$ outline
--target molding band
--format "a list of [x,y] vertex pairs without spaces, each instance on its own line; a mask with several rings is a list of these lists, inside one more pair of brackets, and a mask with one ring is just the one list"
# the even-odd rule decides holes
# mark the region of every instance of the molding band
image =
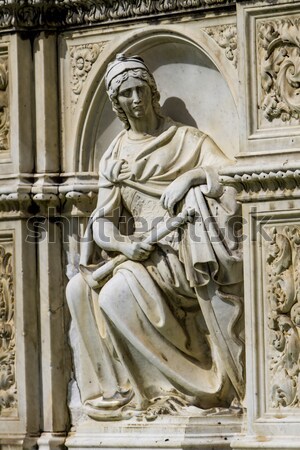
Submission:
[[117,21],[127,19],[141,18],[150,16],[154,17],[161,16],[165,17],[165,14],[194,12],[198,10],[213,9],[217,9],[234,6],[237,0],[116,0],[114,1],[106,0],[18,0],[14,1],[8,0],[2,0],[0,8],[0,29],[14,28],[15,29],[56,29],[70,27],[90,26],[99,23]]
[[220,180],[223,185],[232,186],[237,190],[239,200],[243,201],[260,200],[266,200],[278,198],[293,197],[300,197],[300,169],[265,170],[265,171],[247,169],[249,170],[243,172],[236,167],[236,173],[225,174],[224,172],[220,174]]

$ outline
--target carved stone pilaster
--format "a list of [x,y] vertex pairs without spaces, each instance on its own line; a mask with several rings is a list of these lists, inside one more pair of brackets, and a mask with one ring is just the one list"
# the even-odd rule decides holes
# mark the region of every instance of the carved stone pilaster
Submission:
[[235,67],[237,67],[237,27],[234,25],[222,25],[208,28],[204,28],[204,31],[223,49],[228,60],[232,62]]
[[0,362],[0,420],[4,419],[17,417],[17,389],[15,375],[16,370],[15,339],[15,320],[14,265],[14,261],[13,240],[12,236],[0,235]]
[[294,408],[300,406],[300,393],[299,389],[300,369],[299,359],[300,353],[300,248],[300,226],[296,225],[273,227],[271,235],[272,239],[268,246],[266,266],[267,270],[266,293],[269,319],[267,332],[269,340],[268,357],[268,367],[269,391],[267,397],[270,408]]
[[261,82],[261,95],[260,106],[263,116],[269,121],[276,119],[286,122],[295,119],[299,122],[300,106],[300,70],[299,66],[300,44],[299,36],[300,30],[300,17],[272,20],[258,22],[257,28],[258,42],[258,50],[259,66]]

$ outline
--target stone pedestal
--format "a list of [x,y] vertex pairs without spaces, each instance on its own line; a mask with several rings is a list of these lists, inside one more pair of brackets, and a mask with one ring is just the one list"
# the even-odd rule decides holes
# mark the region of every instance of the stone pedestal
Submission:
[[83,450],[99,448],[108,449],[137,449],[150,450],[160,448],[175,450],[184,448],[195,449],[209,449],[214,448],[222,450],[229,449],[232,439],[240,434],[241,428],[241,418],[236,417],[222,416],[221,414],[213,417],[181,416],[161,417],[153,422],[131,420],[124,424],[107,422],[108,423],[97,424],[90,422],[81,423],[75,432],[70,432],[65,445],[70,449],[79,449]]

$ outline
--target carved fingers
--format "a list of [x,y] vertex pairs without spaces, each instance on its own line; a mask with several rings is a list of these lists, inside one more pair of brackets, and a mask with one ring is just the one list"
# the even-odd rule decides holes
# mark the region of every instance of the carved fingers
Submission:
[[147,259],[152,251],[154,250],[154,246],[146,243],[144,242],[134,242],[132,243],[126,243],[124,244],[122,249],[121,250],[124,255],[129,259],[137,261],[142,261]]
[[170,184],[162,195],[160,201],[163,207],[168,211],[170,215],[174,215],[174,208],[176,204],[182,199],[191,186],[190,187],[190,182],[189,177],[181,176]]
[[117,181],[121,181],[130,177],[131,173],[129,166],[127,161],[123,160],[123,162],[120,168],[119,174],[117,179],[119,180]]
[[109,180],[115,183],[119,182],[130,177],[130,170],[128,164],[128,162],[123,159],[119,159],[121,160],[114,160],[110,163],[108,168],[107,173]]

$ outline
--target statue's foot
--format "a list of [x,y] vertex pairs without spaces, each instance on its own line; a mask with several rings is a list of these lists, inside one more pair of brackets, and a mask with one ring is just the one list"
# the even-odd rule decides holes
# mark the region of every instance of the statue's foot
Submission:
[[176,415],[181,414],[183,409],[189,406],[188,402],[182,398],[178,396],[169,396],[167,397],[159,397],[153,400],[151,405],[147,409],[144,414],[145,419],[149,421],[155,420],[159,415]]
[[132,399],[134,395],[133,391],[130,390],[125,392],[118,392],[113,396],[108,398],[103,396],[88,400],[84,404],[84,412],[90,417],[96,420],[119,420],[132,417],[132,413],[129,408],[126,412],[122,410],[124,406],[128,404]]
[[115,410],[107,409],[102,409],[92,408],[91,406],[85,405],[84,407],[84,411],[86,415],[88,415],[91,419],[99,421],[114,421],[127,420],[135,416],[135,412],[134,408],[131,409],[127,407],[122,407]]

